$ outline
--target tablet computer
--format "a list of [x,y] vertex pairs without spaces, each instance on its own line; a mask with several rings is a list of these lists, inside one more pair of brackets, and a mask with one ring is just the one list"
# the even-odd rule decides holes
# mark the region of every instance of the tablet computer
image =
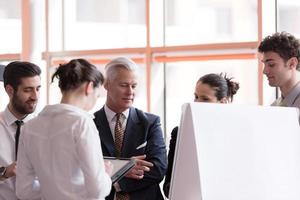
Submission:
[[108,157],[104,157],[104,160],[106,160],[110,161],[113,165],[113,172],[111,176],[112,183],[118,182],[121,178],[125,176],[128,171],[134,167],[136,161],[135,160],[135,159],[128,158],[124,158]]

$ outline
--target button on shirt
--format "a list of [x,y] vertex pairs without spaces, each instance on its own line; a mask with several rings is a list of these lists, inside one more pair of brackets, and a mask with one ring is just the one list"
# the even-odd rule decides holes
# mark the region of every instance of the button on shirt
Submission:
[[[0,113],[0,166],[4,166],[6,167],[11,164],[15,161],[15,136],[17,127],[15,123],[17,119],[9,110],[7,106],[4,111]],[[11,177],[2,181],[0,181],[0,200],[16,200],[17,198],[15,194],[15,177]],[[28,115],[27,117],[23,119],[25,123],[34,116],[32,115]]]
[[[40,115],[23,126],[22,133],[20,137],[18,158],[17,177],[17,194],[20,199],[32,199],[40,196],[44,199],[55,200],[65,200],[69,199],[76,200],[97,200],[102,199],[109,194],[111,187],[111,181],[110,177],[105,171],[104,162],[98,132],[93,121],[93,116],[81,109],[67,104],[47,105]],[[36,176],[41,184],[40,188],[33,188],[32,183]]]

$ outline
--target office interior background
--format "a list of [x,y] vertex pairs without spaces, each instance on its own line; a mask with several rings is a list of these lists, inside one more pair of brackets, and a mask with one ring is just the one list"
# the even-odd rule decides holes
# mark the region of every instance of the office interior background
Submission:
[[[168,142],[172,128],[180,123],[181,104],[193,101],[195,84],[199,77],[207,73],[218,73],[225,72],[240,83],[240,89],[234,100],[234,104],[253,105],[269,105],[278,95],[276,89],[270,87],[262,73],[263,67],[257,53],[257,47],[262,38],[277,31],[286,31],[300,37],[300,27],[297,20],[300,16],[300,1],[296,0],[124,0],[0,0],[0,64],[6,64],[15,60],[26,60],[38,64],[42,70],[42,86],[38,111],[46,105],[60,102],[60,92],[57,86],[57,82],[51,83],[50,77],[59,64],[68,61],[73,58],[85,58],[98,67],[103,73],[105,64],[111,59],[120,56],[125,56],[134,60],[139,66],[139,83],[134,106],[160,116],[166,140]],[[1,81],[0,86],[0,110],[4,109],[9,101]],[[92,112],[101,108],[105,101],[105,90],[102,88],[102,94]]]

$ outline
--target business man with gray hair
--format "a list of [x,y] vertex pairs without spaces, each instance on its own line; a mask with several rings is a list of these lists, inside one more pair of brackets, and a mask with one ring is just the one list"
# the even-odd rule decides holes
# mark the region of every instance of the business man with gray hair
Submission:
[[94,120],[100,135],[103,154],[105,156],[128,158],[134,157],[137,161],[135,167],[122,179],[114,185],[111,193],[106,199],[111,200],[115,199],[120,200],[126,199],[135,200],[159,200],[163,198],[159,185],[165,174],[167,166],[166,148],[163,137],[160,120],[159,116],[144,112],[132,106],[135,96],[137,84],[138,84],[136,70],[138,66],[131,60],[127,58],[122,57],[111,60],[106,66],[106,80],[103,87],[107,90],[107,96],[106,103],[103,108],[96,112]]

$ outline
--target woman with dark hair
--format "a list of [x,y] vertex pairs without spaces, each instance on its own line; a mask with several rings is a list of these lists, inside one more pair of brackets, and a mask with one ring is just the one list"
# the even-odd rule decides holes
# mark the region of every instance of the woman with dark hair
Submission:
[[[195,89],[194,96],[195,94],[194,102],[222,103],[230,103],[233,101],[233,97],[239,89],[239,83],[232,81],[232,78],[228,78],[225,74],[208,74],[201,77],[197,82]],[[178,131],[178,127],[176,127],[172,130],[171,137],[168,155],[168,167],[163,187],[164,193],[168,198],[169,192],[172,173],[173,164],[176,144],[177,135]]]
[[[98,132],[94,124],[92,115],[86,112],[94,106],[99,94],[100,87],[104,81],[103,75],[98,71],[96,67],[83,59],[74,59],[66,64],[60,65],[56,72],[52,75],[52,82],[55,78],[59,78],[59,85],[62,95],[60,104],[46,106],[38,116],[24,125],[20,140],[18,157],[17,180],[17,196],[21,199],[36,199],[36,198],[61,200],[70,199],[78,200],[103,199],[109,194],[111,187],[110,175],[112,170],[111,164],[105,164],[103,158]],[[33,183],[39,181],[39,186],[33,187]]]

